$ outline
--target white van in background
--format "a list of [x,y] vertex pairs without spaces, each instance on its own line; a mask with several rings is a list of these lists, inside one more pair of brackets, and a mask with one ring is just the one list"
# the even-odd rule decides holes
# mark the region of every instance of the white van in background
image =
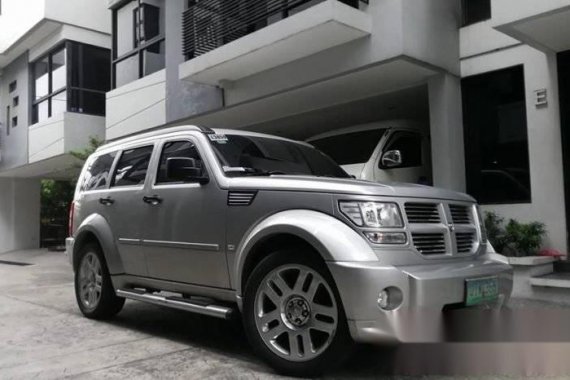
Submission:
[[431,185],[432,181],[431,151],[429,136],[429,128],[424,124],[411,120],[392,120],[360,125],[337,130],[309,138],[308,142],[327,154],[343,167],[346,172],[360,179],[378,182],[404,182]]

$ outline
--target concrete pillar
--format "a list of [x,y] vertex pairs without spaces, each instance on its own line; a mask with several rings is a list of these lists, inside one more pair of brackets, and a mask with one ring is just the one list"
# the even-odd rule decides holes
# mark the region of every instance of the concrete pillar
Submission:
[[23,249],[30,249],[39,248],[40,232],[40,181],[27,179],[2,179],[0,181],[0,253]]
[[428,80],[432,153],[433,181],[435,186],[465,192],[466,184],[463,129],[461,86],[460,79],[452,75],[445,73],[433,77]]

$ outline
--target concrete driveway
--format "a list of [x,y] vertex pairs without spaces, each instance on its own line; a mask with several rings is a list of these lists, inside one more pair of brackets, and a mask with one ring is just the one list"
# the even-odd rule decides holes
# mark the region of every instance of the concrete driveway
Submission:
[[[51,379],[67,377],[102,379],[113,378],[159,379],[172,378],[196,379],[209,378],[280,378],[253,355],[239,323],[232,323],[145,304],[128,301],[123,311],[111,322],[98,322],[83,318],[75,303],[71,270],[63,253],[35,250],[10,253],[0,255],[0,378],[5,379],[40,378]],[[351,359],[344,367],[328,375],[329,378],[400,377],[406,375],[460,375],[490,375],[492,379],[504,375],[555,375],[570,374],[570,366],[566,363],[570,345],[564,341],[557,342],[513,343],[457,343],[410,345],[388,348],[358,347]],[[514,301],[515,308],[529,308],[537,310],[567,311],[566,307],[523,301]],[[32,264],[28,266],[10,265],[1,261],[13,261]]]

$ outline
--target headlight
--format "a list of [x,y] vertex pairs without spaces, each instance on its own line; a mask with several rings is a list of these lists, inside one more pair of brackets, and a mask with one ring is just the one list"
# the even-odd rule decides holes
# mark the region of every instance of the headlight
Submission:
[[339,207],[342,213],[358,226],[372,228],[401,228],[405,226],[397,204],[393,203],[375,202],[365,202],[341,201],[339,203]]
[[484,220],[483,214],[479,206],[477,204],[476,209],[477,217],[479,224],[481,232],[481,239],[483,243],[486,243],[487,241],[487,235]]

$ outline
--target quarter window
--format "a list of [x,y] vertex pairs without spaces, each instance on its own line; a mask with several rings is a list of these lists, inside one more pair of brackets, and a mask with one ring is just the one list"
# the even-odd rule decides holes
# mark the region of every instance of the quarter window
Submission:
[[88,191],[92,190],[103,189],[107,186],[111,169],[117,153],[113,151],[113,153],[102,155],[97,157],[91,162],[89,164],[82,180],[81,187],[81,191]]
[[531,201],[530,177],[524,75],[523,65],[462,79],[465,138],[465,155],[468,192],[481,203],[493,204],[526,203]]
[[114,87],[118,87],[158,71],[165,67],[165,47],[164,0],[131,0],[118,9],[114,10],[114,37],[113,63]]
[[116,187],[129,186],[138,186],[144,184],[153,150],[153,146],[144,146],[146,147],[137,148],[124,151],[121,156],[116,168],[113,183],[112,185]]
[[167,171],[167,160],[170,158],[191,158],[196,160],[197,164],[201,166],[202,170],[204,170],[203,163],[197,150],[194,144],[188,141],[174,141],[165,143],[161,155],[156,184],[161,184],[177,182],[168,178]]

